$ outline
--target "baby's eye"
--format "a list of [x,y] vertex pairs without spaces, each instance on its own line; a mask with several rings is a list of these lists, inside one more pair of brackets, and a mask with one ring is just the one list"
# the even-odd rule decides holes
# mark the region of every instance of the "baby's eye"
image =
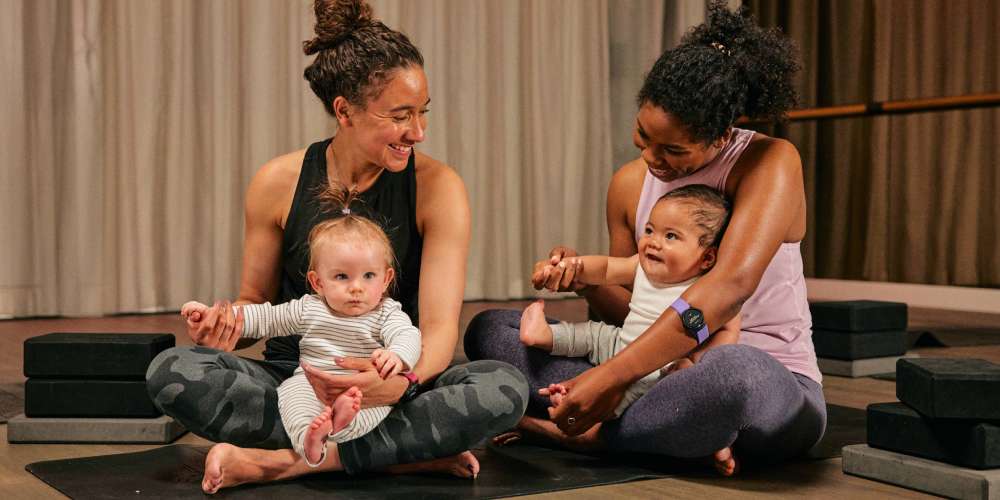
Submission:
[[334,279],[339,280],[347,280],[348,278],[348,276],[344,273],[339,273],[335,275]]
[[645,227],[644,230],[644,234],[646,235],[650,235],[653,233],[652,228],[648,227]]
[[670,240],[674,240],[678,239],[678,237],[676,233],[671,232],[667,232],[665,236],[666,236],[666,239]]
[[375,278],[376,276],[377,275],[373,272],[367,272],[364,274],[364,278],[370,280]]

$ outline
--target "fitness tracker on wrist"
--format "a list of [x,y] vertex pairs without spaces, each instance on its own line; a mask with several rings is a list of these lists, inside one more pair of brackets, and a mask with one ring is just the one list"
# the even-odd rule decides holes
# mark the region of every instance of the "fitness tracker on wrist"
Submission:
[[679,298],[670,305],[679,315],[683,326],[687,332],[691,337],[695,338],[699,345],[709,338],[709,331],[705,322],[702,312],[698,309],[691,307],[683,298]]
[[407,402],[415,398],[419,393],[419,380],[415,373],[409,372],[403,372],[399,374],[407,380],[409,384],[399,400],[400,403]]

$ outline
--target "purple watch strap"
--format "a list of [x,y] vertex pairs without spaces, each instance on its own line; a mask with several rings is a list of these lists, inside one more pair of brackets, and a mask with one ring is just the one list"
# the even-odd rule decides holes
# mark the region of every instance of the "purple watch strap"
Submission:
[[[674,309],[680,316],[691,307],[684,299],[679,297],[669,306]],[[696,339],[699,345],[705,342],[709,336],[707,325],[703,325],[697,332],[692,334]]]

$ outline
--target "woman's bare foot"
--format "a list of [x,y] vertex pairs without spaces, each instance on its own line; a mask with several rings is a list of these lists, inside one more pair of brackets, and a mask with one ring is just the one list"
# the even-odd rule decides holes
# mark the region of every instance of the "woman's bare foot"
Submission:
[[544,302],[540,300],[531,304],[523,311],[520,324],[520,340],[526,346],[539,348],[548,351],[552,351],[553,336],[551,328],[546,321],[544,313]]
[[731,447],[726,447],[714,453],[713,456],[714,465],[717,471],[723,476],[729,477],[735,475],[739,470],[739,464],[734,453],[732,451]]
[[448,457],[420,462],[405,464],[394,465],[387,468],[388,472],[396,474],[421,473],[431,472],[444,473],[456,476],[462,478],[476,478],[480,470],[480,465],[478,460],[470,451],[466,451],[459,454]]
[[235,486],[249,482],[253,482],[259,476],[261,471],[249,462],[242,459],[241,455],[245,450],[227,443],[220,443],[213,446],[206,457],[205,468],[202,484],[202,488],[205,493],[214,494],[220,489]]
[[325,457],[327,439],[346,427],[352,421],[359,411],[362,394],[358,387],[352,387],[336,398],[332,407],[327,405],[322,412],[314,418],[305,434],[303,446],[305,458],[309,464],[320,464]]

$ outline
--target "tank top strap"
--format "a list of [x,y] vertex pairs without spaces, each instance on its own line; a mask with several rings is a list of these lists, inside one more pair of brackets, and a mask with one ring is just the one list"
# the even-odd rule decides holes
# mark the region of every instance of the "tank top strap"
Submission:
[[731,139],[713,160],[693,173],[683,178],[668,182],[661,181],[646,171],[638,205],[636,212],[636,224],[634,230],[634,235],[637,243],[640,239],[651,210],[656,201],[669,191],[691,184],[701,184],[709,186],[721,192],[725,190],[725,185],[729,174],[755,134],[752,130],[733,128]]

